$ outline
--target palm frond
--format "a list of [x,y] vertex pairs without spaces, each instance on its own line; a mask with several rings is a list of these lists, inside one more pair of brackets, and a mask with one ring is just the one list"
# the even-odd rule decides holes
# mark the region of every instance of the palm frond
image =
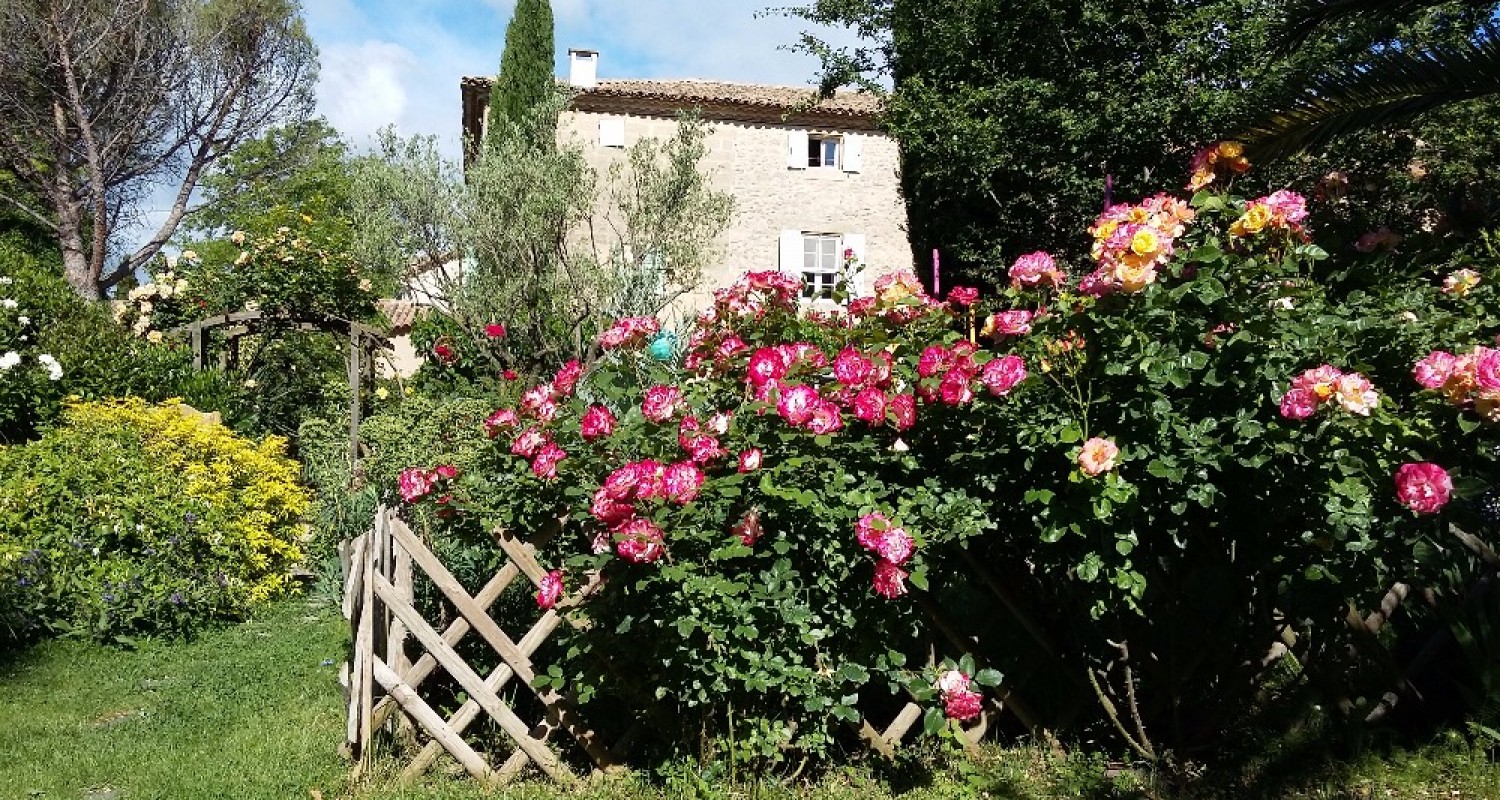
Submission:
[[[1293,0],[1284,13],[1283,21],[1272,31],[1271,40],[1282,53],[1291,52],[1306,42],[1313,34],[1334,24],[1356,18],[1363,20],[1376,20],[1393,24],[1411,21],[1419,12],[1449,4],[1449,0]],[[1467,7],[1481,8],[1493,5],[1493,0],[1462,0],[1461,4]]]
[[1253,158],[1264,161],[1318,148],[1343,135],[1393,121],[1412,118],[1434,108],[1461,101],[1500,94],[1500,31],[1487,24],[1473,42],[1414,50],[1388,50],[1373,56],[1370,61],[1350,72],[1323,76],[1285,108],[1276,110],[1241,134]]

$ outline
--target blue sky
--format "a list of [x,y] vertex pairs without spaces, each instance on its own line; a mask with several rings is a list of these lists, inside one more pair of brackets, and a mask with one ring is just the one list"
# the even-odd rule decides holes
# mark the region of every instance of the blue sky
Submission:
[[[318,109],[356,145],[363,145],[377,129],[392,123],[404,134],[436,134],[449,154],[459,153],[460,77],[495,73],[514,0],[304,0],[305,16],[321,57]],[[802,86],[812,82],[818,65],[812,57],[779,48],[796,41],[805,24],[778,15],[760,16],[756,13],[788,0],[551,0],[556,23],[558,76],[566,76],[566,53],[569,46],[600,50],[600,78],[703,78]]]

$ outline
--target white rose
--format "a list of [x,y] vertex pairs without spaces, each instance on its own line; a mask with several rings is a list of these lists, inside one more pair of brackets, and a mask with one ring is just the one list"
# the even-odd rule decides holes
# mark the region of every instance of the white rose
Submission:
[[63,374],[63,370],[61,366],[55,358],[49,354],[43,354],[38,357],[38,362],[47,369],[49,380],[54,381],[60,380]]
[[0,356],[0,371],[7,371],[20,364],[21,356],[15,351],[9,351]]
[[18,303],[15,299],[9,298],[0,299],[0,307],[10,310],[14,310],[18,307]]

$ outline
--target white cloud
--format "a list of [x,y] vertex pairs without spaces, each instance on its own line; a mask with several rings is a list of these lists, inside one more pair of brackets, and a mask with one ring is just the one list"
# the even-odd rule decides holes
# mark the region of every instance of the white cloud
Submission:
[[361,143],[385,125],[401,123],[408,106],[408,84],[417,59],[409,49],[391,42],[372,40],[352,46],[338,43],[321,47],[321,69],[318,90],[318,110],[353,142]]

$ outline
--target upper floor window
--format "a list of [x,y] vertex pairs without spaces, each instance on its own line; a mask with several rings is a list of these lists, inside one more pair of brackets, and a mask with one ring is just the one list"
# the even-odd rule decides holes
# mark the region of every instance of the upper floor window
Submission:
[[819,176],[825,178],[842,173],[860,173],[863,169],[863,140],[867,137],[854,133],[815,133],[802,129],[789,129],[787,133],[786,165],[789,170],[816,170]]
[[838,167],[841,147],[841,138],[833,136],[808,135],[808,167],[827,167],[834,168]]

